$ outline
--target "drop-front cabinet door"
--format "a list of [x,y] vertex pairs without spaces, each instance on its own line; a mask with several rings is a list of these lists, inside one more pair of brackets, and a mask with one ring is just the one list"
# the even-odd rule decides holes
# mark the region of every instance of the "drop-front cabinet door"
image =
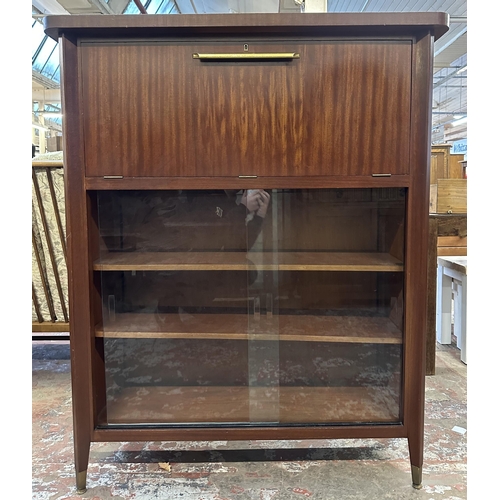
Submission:
[[374,173],[409,174],[409,148],[412,44],[410,40],[364,41],[337,40],[302,42],[217,42],[205,43],[161,41],[83,42],[81,48],[86,176],[120,175],[127,176],[223,176],[370,175]]

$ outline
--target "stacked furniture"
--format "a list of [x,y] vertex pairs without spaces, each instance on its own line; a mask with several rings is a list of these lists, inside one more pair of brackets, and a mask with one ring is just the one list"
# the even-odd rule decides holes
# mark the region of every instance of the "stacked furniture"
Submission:
[[43,333],[43,338],[47,338],[47,333],[60,332],[69,332],[68,277],[67,267],[66,240],[65,202],[64,189],[64,172],[62,160],[62,152],[38,155],[32,162],[32,330],[34,334],[33,338],[37,338],[36,334]]
[[408,438],[413,486],[422,487],[430,140],[430,104],[434,40],[448,30],[448,15],[439,13],[378,14],[268,14],[165,16],[55,16],[45,18],[46,34],[58,40],[61,46],[68,237],[70,318],[76,478],[79,491],[85,490],[90,444],[94,441],[220,440],[346,438]]
[[437,285],[437,260],[439,256],[467,256],[467,182],[464,155],[451,153],[452,144],[432,145],[431,152],[429,227],[428,279],[427,336],[426,375],[435,375],[436,330],[437,328],[436,317],[437,312],[436,305],[437,296],[439,291]]
[[465,169],[463,165],[464,155],[451,153],[452,144],[432,145],[431,154],[430,197],[430,213],[467,213],[467,182]]

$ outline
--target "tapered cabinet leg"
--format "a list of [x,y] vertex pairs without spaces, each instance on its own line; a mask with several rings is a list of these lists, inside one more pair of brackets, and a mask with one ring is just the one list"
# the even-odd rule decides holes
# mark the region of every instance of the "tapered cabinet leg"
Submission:
[[86,492],[87,488],[86,484],[87,480],[87,472],[89,459],[90,445],[90,439],[80,437],[78,438],[78,433],[75,433],[75,461],[76,483],[77,494],[82,494]]
[[418,430],[411,434],[408,439],[409,450],[411,466],[412,484],[413,488],[418,489],[422,489],[422,479],[423,457],[423,434],[420,433],[418,428]]
[[73,388],[73,429],[74,451],[74,457],[77,493],[82,494],[86,492],[86,483],[91,441],[90,428],[90,418],[89,409],[82,403],[87,399],[88,389],[81,384],[76,383],[84,378],[82,377],[78,378],[77,373],[78,363],[73,356],[73,372],[72,376]]

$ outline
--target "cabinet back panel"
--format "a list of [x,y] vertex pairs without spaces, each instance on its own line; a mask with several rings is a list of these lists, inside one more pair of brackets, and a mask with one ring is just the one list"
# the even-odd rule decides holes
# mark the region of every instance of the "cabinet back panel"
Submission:
[[250,43],[249,52],[296,52],[301,58],[292,60],[207,62],[193,59],[193,53],[243,53],[243,43],[228,42],[207,44],[180,42],[83,44],[81,50],[86,176],[118,175],[129,176],[220,176],[370,175],[374,173],[409,174],[409,156],[411,63],[411,41],[344,41]]

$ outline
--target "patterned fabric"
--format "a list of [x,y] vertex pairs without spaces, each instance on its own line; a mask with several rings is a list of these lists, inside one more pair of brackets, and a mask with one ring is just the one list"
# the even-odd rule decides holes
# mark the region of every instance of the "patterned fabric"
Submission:
[[[33,234],[32,257],[32,282],[40,319],[37,314],[34,299],[32,305],[32,321],[47,321],[68,322],[68,279],[66,259],[64,250],[65,244],[61,237],[61,231],[65,241],[66,236],[66,226],[64,196],[64,172],[63,167],[39,167],[33,166],[33,173],[35,178],[32,183],[32,222]],[[33,161],[57,161],[62,159],[62,152],[56,152],[37,156]],[[53,187],[53,195],[51,188],[51,182]],[[39,197],[36,187],[38,185]]]

